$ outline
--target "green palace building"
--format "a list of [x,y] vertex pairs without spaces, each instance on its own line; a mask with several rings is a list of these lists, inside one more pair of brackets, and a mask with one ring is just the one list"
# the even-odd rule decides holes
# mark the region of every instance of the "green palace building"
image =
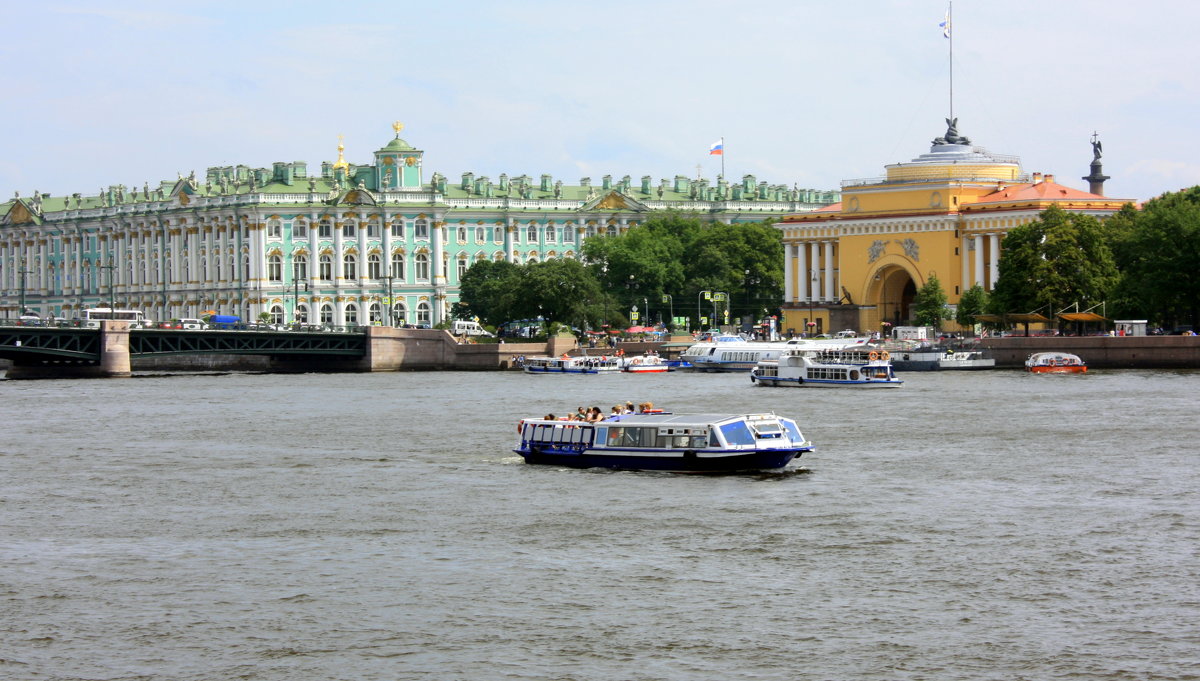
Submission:
[[657,210],[673,210],[725,223],[755,222],[823,208],[841,200],[838,192],[801,189],[759,181],[749,174],[738,183],[675,176],[672,180],[585,178],[569,186],[549,175],[488,178],[466,172],[454,181],[435,171],[426,178],[424,153],[399,137],[403,125],[393,124],[396,135],[363,165],[346,162],[339,142],[337,162],[323,162],[318,173],[310,173],[304,162],[276,162],[271,168],[211,167],[202,181],[193,175],[138,188],[114,184],[95,195],[17,195],[0,206],[0,317],[17,317],[23,312],[73,318],[83,309],[110,305],[139,310],[155,320],[201,316],[206,313],[233,314],[252,321],[265,311],[277,322],[344,324],[438,324],[458,298],[458,284],[471,263],[487,259],[525,263],[557,258],[578,258],[584,238],[620,234]]

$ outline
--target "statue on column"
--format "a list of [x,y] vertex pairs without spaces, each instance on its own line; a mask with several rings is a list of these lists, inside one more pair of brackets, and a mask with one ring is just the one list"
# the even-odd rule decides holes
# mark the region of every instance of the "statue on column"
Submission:
[[1099,160],[1102,155],[1102,145],[1098,138],[1098,134],[1094,132],[1091,139],[1091,144],[1093,148],[1094,160]]

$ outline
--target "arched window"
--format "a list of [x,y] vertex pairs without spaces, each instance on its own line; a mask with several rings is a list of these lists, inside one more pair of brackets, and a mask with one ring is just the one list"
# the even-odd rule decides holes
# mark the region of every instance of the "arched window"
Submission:
[[308,277],[308,258],[306,254],[301,253],[294,256],[293,261],[293,277],[297,280],[306,280]]
[[477,226],[475,229],[475,241],[478,243],[484,243],[487,239],[486,227],[481,226]]
[[355,255],[351,253],[346,253],[343,259],[343,278],[346,280],[353,280],[358,278],[357,273],[357,259]]
[[373,253],[368,256],[368,261],[367,278],[376,280],[382,278],[382,265],[380,255],[376,253]]
[[428,302],[423,301],[418,304],[416,312],[416,323],[419,325],[429,325],[431,318],[431,310]]
[[405,304],[401,301],[396,301],[392,306],[392,325],[395,326],[403,325],[407,323],[407,313]]
[[616,225],[608,225],[607,232],[608,236],[613,237],[617,236],[618,232],[618,229]]
[[527,227],[526,237],[527,243],[532,244],[538,243],[538,229],[536,223],[530,222]]
[[398,216],[392,222],[390,226],[391,236],[397,238],[403,238],[404,220]]
[[277,255],[272,255],[268,257],[268,279],[272,282],[281,282],[283,279],[283,266],[281,256]]
[[586,230],[586,237],[592,237],[596,235],[596,227],[593,225],[589,225]]
[[332,259],[330,255],[326,254],[322,254],[319,258],[319,279],[327,281],[332,280]]
[[382,305],[378,302],[372,302],[369,307],[369,320],[372,325],[378,322],[382,323]]
[[391,266],[391,273],[394,278],[402,283],[405,279],[405,260],[403,252],[397,252],[392,255]]
[[538,262],[538,258],[534,255],[530,255],[527,259],[527,264],[533,264]]
[[328,303],[321,304],[320,313],[320,320],[322,324],[332,324],[333,320],[333,309],[332,305]]
[[345,325],[354,325],[358,324],[358,308],[356,304],[352,303],[347,303],[344,309],[345,319]]
[[309,323],[309,309],[307,304],[300,304],[296,306],[295,321],[298,323],[305,324]]
[[466,243],[468,239],[468,231],[466,225],[459,225],[457,228],[457,240],[461,243]]
[[505,260],[505,256],[503,252],[494,252],[493,261],[500,262]]
[[302,217],[297,217],[293,223],[293,229],[292,231],[294,239],[308,239],[308,221]]
[[276,304],[271,307],[270,311],[272,323],[277,324],[284,324],[284,311],[281,305]]
[[414,262],[416,280],[425,282],[429,281],[430,267],[428,255],[421,253],[416,255]]
[[556,243],[558,240],[557,236],[559,228],[552,223],[547,225],[545,232],[545,241],[548,243]]
[[208,273],[208,260],[207,256],[202,254],[201,259],[201,280],[206,282],[209,280]]
[[457,261],[457,281],[461,282],[469,266],[469,261],[467,255],[464,253],[458,256]]
[[267,237],[272,238],[280,238],[282,235],[282,222],[279,218],[274,218],[267,221]]
[[414,238],[419,239],[429,239],[429,228],[428,221],[423,218],[416,220],[414,224]]

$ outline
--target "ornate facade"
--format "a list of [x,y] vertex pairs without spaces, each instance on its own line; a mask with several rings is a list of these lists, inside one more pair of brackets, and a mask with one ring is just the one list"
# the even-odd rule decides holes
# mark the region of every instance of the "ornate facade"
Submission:
[[337,161],[310,175],[305,163],[275,163],[272,168],[210,167],[203,182],[192,176],[141,188],[111,186],[94,195],[17,197],[0,205],[0,316],[18,316],[22,300],[31,313],[72,317],[85,308],[108,305],[141,310],[154,320],[193,317],[209,312],[239,315],[250,321],[267,311],[276,321],[345,324],[388,323],[390,310],[396,323],[435,324],[445,319],[458,293],[458,282],[472,262],[487,259],[524,263],[555,258],[577,258],[584,238],[618,234],[645,219],[650,211],[670,209],[728,223],[760,221],[828,206],[838,199],[837,192],[805,190],[759,182],[751,175],[736,184],[677,176],[654,185],[648,175],[635,185],[629,176],[567,186],[549,175],[489,178],[465,173],[454,183],[435,171],[426,181],[424,153],[401,139],[398,122],[395,137],[363,165],[348,164],[339,143]]
[[[936,274],[953,306],[965,290],[977,284],[990,291],[997,279],[1001,240],[1011,228],[1035,220],[1049,205],[1106,219],[1128,202],[1057,185],[1054,175],[1024,174],[1017,157],[994,154],[958,134],[953,120],[946,135],[934,140],[930,152],[907,162],[886,166],[886,177],[843,181],[841,202],[813,212],[789,216],[778,224],[784,235],[785,261],[784,330],[827,332],[845,328],[867,331],[908,322],[916,291]],[[1096,152],[1092,176],[1099,176],[1099,145],[1093,141]],[[1102,182],[1091,189],[1102,191]]]

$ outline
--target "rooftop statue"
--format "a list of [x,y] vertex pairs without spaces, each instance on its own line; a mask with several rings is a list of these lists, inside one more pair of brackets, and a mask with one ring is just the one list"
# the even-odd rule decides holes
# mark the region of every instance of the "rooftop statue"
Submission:
[[943,145],[971,145],[970,139],[964,136],[960,136],[957,131],[957,118],[945,118],[948,128],[944,137],[935,138],[932,143],[934,146]]
[[1094,133],[1091,139],[1091,143],[1093,148],[1094,158],[1093,160],[1099,160],[1102,155],[1102,145],[1096,133]]

